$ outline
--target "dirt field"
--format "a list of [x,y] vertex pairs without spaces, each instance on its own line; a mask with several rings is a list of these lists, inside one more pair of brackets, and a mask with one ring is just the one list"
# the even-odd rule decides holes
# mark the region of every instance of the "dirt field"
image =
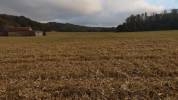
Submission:
[[52,33],[48,33],[48,37],[1,37],[0,40],[0,100],[74,100],[145,100],[174,100],[178,99],[178,31],[167,31],[163,32],[148,32],[126,33]]

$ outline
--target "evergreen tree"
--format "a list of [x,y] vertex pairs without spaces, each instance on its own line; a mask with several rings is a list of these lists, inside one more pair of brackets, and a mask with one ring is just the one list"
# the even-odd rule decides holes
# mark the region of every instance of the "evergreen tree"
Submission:
[[172,9],[170,13],[167,13],[169,12],[165,10],[164,12],[159,14],[153,13],[152,13],[149,17],[147,13],[135,15],[132,15],[126,19],[126,22],[121,25],[120,24],[117,28],[117,31],[150,31],[167,30],[174,30],[178,29],[178,9]]

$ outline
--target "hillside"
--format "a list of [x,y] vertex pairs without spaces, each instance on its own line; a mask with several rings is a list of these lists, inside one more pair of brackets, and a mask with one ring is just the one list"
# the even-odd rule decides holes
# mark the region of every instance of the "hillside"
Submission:
[[124,31],[128,32],[129,30],[129,32],[138,31],[151,31],[168,30],[177,30],[178,28],[178,9],[173,9],[171,10],[165,10],[164,12],[160,13],[154,13],[150,15],[146,13],[142,14],[134,15],[132,15],[126,19],[125,23],[122,24],[117,27],[117,31]]
[[32,20],[26,17],[22,16],[17,16],[2,14],[0,14],[0,26],[1,28],[16,27],[27,27],[31,26],[34,30],[41,30],[48,31],[69,32],[99,32],[110,31],[114,31],[115,29],[116,28],[112,28],[98,27],[91,27],[76,25],[67,23],[63,24],[65,23],[50,22],[46,23],[42,23],[35,21]]

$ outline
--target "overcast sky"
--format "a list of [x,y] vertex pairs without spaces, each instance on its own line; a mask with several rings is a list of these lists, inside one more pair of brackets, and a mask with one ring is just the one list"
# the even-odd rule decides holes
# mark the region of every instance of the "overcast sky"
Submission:
[[165,9],[175,8],[178,7],[178,0],[0,0],[0,13],[12,14],[17,15],[21,15],[32,18],[32,19],[43,22],[54,21],[66,23],[70,23],[82,25],[93,26],[115,26],[122,23],[125,19],[125,18],[131,14],[134,14],[144,12],[156,12]]

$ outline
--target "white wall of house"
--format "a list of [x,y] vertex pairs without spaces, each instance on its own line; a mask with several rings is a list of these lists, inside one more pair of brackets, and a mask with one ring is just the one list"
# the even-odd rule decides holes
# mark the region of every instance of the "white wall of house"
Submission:
[[35,31],[35,36],[43,36],[43,32],[41,31]]

